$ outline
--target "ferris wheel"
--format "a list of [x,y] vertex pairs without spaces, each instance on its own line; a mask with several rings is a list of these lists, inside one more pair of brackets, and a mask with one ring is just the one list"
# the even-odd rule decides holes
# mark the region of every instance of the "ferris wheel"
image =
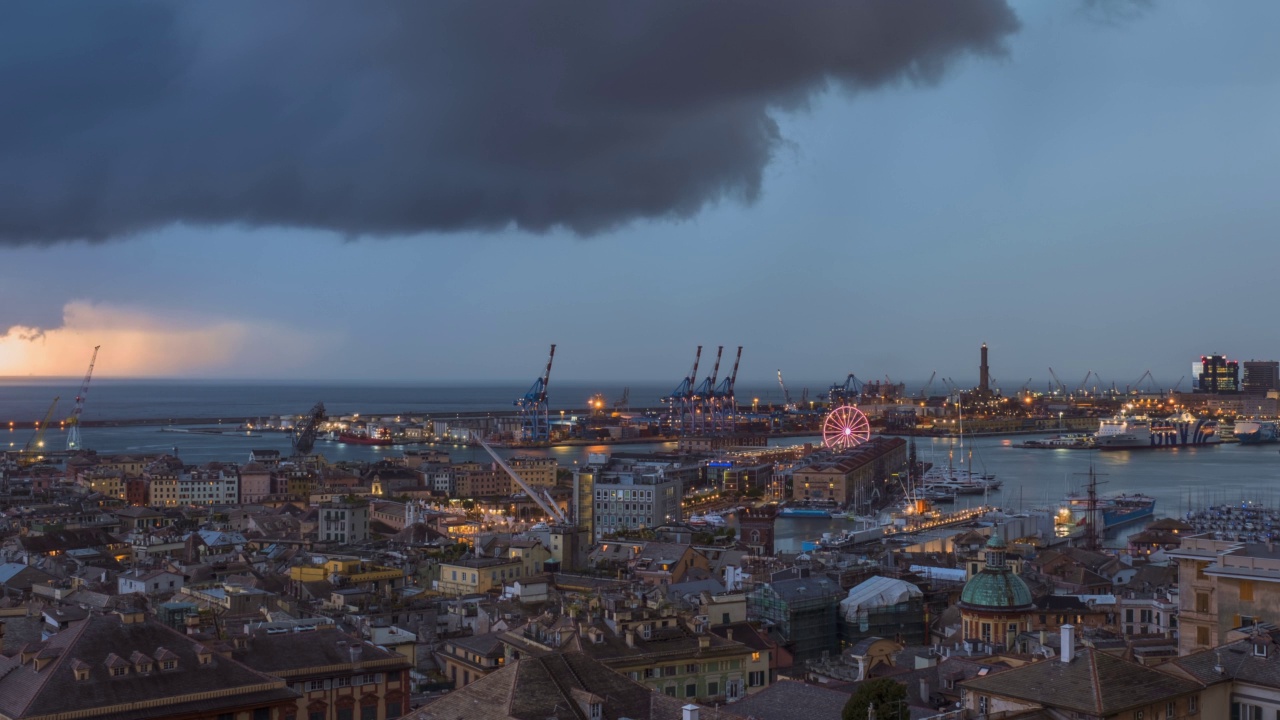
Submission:
[[866,415],[854,406],[842,406],[834,409],[827,415],[823,428],[823,439],[825,447],[836,450],[844,450],[856,447],[870,439],[870,425]]

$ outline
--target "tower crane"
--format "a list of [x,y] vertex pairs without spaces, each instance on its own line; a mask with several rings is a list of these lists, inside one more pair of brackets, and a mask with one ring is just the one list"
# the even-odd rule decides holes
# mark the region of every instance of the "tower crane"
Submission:
[[1171,390],[1171,393],[1177,393],[1183,381],[1184,381],[1186,377],[1184,374],[1179,380],[1173,387]]
[[87,371],[75,400],[75,407],[71,415],[67,420],[68,432],[66,440],[66,448],[69,452],[82,449],[82,443],[80,431],[80,424],[86,398],[100,346],[95,346]]
[[291,440],[295,454],[304,456],[310,454],[314,447],[321,423],[325,420],[327,414],[323,402],[317,402],[309,412],[300,427],[296,425]]
[[477,432],[471,430],[470,435],[516,483],[539,507],[550,519],[559,524],[568,524],[568,519],[545,490],[538,491],[528,485],[488,443]]
[[55,396],[42,421],[37,424],[34,432],[22,450],[21,464],[29,465],[38,462],[41,458],[44,445],[44,438],[45,432],[54,414],[61,396]]
[[785,384],[781,370],[779,368],[778,373],[778,381],[784,395],[784,409],[789,412],[794,411],[798,408],[793,401]]

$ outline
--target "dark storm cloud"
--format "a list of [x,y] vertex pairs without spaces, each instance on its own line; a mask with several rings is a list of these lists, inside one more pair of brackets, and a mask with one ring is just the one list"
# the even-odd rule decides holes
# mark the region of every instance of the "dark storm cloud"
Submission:
[[857,91],[899,81],[935,82],[953,60],[966,54],[997,55],[1018,21],[1003,0],[879,0],[684,2],[476,2],[276,2],[151,3],[8,3],[0,9],[0,243],[112,238],[173,222],[319,228],[355,236],[516,226],[537,232],[563,225],[585,235],[639,218],[684,217],[723,197],[751,202],[760,192],[762,172],[782,138],[770,111],[799,108],[830,84]]

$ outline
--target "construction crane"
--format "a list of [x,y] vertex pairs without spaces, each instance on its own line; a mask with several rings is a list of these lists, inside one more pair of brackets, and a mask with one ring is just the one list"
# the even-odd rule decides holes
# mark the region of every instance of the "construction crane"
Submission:
[[1059,379],[1052,367],[1049,367],[1049,372],[1056,386],[1053,391],[1066,396],[1067,392],[1065,386]]
[[470,435],[516,483],[539,507],[550,519],[559,524],[568,524],[568,519],[545,490],[538,491],[527,484],[487,442],[482,438],[480,434],[472,430]]
[[66,440],[66,448],[69,452],[82,449],[82,443],[80,431],[80,423],[89,386],[100,346],[95,346],[87,371],[75,400],[75,407],[71,415],[66,421],[68,432]]
[[295,426],[291,439],[292,446],[296,455],[302,456],[309,455],[313,450],[320,426],[328,416],[323,402],[317,402],[299,425]]
[[522,439],[529,442],[546,442],[550,439],[548,396],[549,377],[553,363],[556,344],[551,344],[550,353],[543,375],[537,378],[525,395],[514,402],[522,422]]
[[778,373],[778,381],[784,395],[784,409],[787,411],[794,411],[798,408],[793,401],[785,384],[781,370],[779,368]]
[[919,395],[920,399],[927,399],[928,397],[937,374],[935,369],[932,373],[929,379],[923,387]]
[[1183,381],[1184,381],[1186,377],[1184,374],[1178,381],[1171,389],[1171,393],[1176,393],[1178,392]]
[[20,464],[29,465],[38,462],[42,457],[45,432],[53,417],[57,406],[60,400],[60,396],[55,396],[42,421],[36,424],[34,432],[22,450]]

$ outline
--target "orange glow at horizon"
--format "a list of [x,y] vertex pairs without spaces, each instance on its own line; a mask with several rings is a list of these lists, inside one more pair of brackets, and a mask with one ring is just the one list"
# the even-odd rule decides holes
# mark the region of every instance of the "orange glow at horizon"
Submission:
[[136,377],[193,374],[232,367],[239,363],[247,364],[260,353],[277,356],[277,350],[299,344],[297,355],[306,356],[312,342],[287,331],[241,321],[206,317],[186,318],[164,316],[141,309],[73,301],[64,305],[62,326],[54,328],[11,327],[0,335],[0,376],[55,376],[74,377],[83,375],[94,346],[102,346],[94,377]]

